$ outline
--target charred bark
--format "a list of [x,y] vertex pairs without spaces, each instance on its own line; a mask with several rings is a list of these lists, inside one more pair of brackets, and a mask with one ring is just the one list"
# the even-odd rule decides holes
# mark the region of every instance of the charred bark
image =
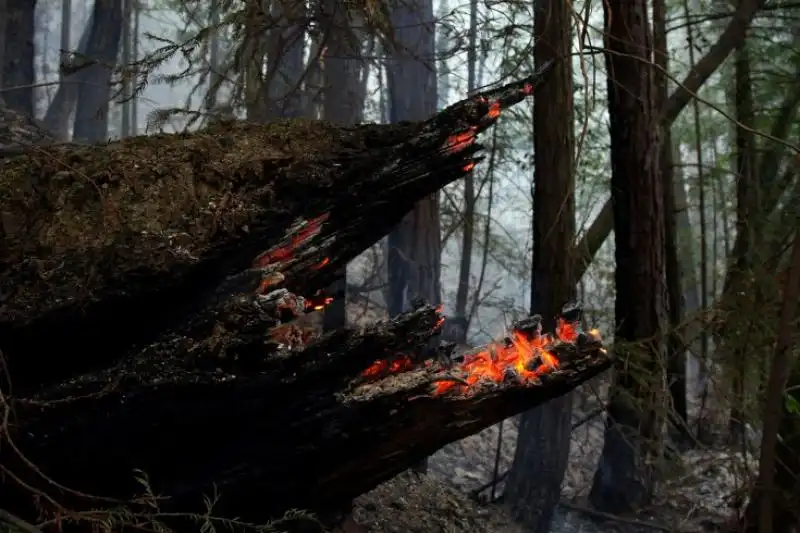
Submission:
[[[253,306],[229,306],[219,310],[224,322],[211,340],[195,330],[162,338],[124,364],[71,381],[27,399],[13,401],[6,445],[0,447],[0,458],[8,476],[0,489],[5,508],[25,519],[36,518],[28,504],[34,497],[46,511],[54,511],[47,500],[31,495],[31,486],[71,510],[117,506],[138,496],[144,492],[133,477],[135,468],[147,474],[151,490],[170,499],[161,502],[161,511],[203,512],[203,495],[220,494],[213,514],[256,521],[279,515],[293,506],[325,514],[404,470],[442,446],[565,393],[611,365],[597,338],[562,326],[556,338],[538,337],[534,330],[517,328],[514,340],[507,339],[447,367],[438,362],[450,355],[446,349],[435,353],[425,349],[441,325],[441,317],[427,305],[361,332],[341,329],[298,351],[264,348],[264,320]],[[87,494],[119,499],[102,501],[58,488],[63,486]],[[490,360],[497,374],[480,374]],[[555,369],[539,348],[558,361]],[[515,361],[523,362],[522,374],[513,370]],[[59,487],[40,477],[41,471]]]
[[[335,270],[387,233],[419,199],[460,177],[479,158],[475,135],[497,120],[489,108],[513,104],[531,93],[541,76],[462,101],[423,123],[340,128],[324,123],[290,121],[267,125],[224,123],[195,134],[133,138],[107,145],[84,147],[69,145],[31,151],[3,160],[0,187],[2,214],[0,289],[0,347],[8,361],[17,394],[76,375],[96,365],[105,366],[135,345],[143,345],[196,312],[235,293],[252,292],[279,256],[283,281],[273,286],[311,297],[335,279]],[[299,241],[308,249],[294,258]],[[253,258],[265,249],[270,251],[254,263]],[[287,233],[299,221],[307,224]],[[306,261],[320,266],[309,270]]]

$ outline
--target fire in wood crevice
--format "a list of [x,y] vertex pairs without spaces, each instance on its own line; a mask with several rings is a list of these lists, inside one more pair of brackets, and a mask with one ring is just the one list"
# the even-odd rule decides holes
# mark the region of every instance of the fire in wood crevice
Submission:
[[[554,334],[543,333],[540,315],[534,315],[514,323],[506,337],[465,355],[449,368],[443,368],[441,373],[433,378],[432,397],[441,396],[447,393],[468,394],[480,385],[489,382],[500,384],[509,382],[523,384],[536,383],[543,374],[558,371],[562,363],[558,355],[565,346],[578,348],[591,346],[605,353],[599,332],[594,329],[584,333],[580,326],[581,309],[572,305],[564,309],[558,319]],[[438,362],[434,359],[427,359],[416,365],[415,358],[405,355],[378,360],[361,373],[361,378],[370,381],[422,367],[432,367]],[[437,328],[441,327],[442,318],[437,324]]]

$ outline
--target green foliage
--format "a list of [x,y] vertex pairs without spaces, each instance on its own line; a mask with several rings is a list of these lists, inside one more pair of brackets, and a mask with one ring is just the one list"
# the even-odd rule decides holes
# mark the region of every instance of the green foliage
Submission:
[[786,410],[790,413],[794,415],[800,415],[800,402],[796,397],[789,393],[785,393],[785,404]]

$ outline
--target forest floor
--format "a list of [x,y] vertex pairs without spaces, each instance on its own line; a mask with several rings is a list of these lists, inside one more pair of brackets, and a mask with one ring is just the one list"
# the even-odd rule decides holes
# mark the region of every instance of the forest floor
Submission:
[[[754,469],[754,459],[745,462],[740,454],[721,447],[698,447],[688,451],[665,466],[670,474],[658,488],[654,505],[631,516],[611,516],[592,510],[587,497],[602,447],[604,422],[601,416],[573,431],[568,471],[562,487],[562,501],[552,522],[551,533],[650,532],[696,532],[717,530],[735,514],[734,506]],[[405,473],[380,486],[356,500],[353,516],[356,523],[365,526],[360,530],[372,533],[522,533],[527,530],[515,523],[509,510],[500,503],[486,503],[489,491],[483,491],[484,498],[479,502],[472,493],[493,478],[499,426],[494,426],[478,434],[447,446],[430,458],[428,476]],[[503,474],[512,463],[517,434],[516,422],[512,419],[504,422],[498,473]],[[497,494],[502,493],[502,483],[497,486]]]

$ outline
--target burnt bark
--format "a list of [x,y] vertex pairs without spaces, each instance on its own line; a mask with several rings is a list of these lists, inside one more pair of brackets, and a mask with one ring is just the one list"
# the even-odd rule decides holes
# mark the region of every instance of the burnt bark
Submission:
[[116,67],[120,49],[123,18],[123,9],[122,0],[95,0],[92,16],[92,24],[87,42],[86,55],[80,68],[85,70],[77,97],[73,134],[75,140],[85,142],[105,141],[108,137],[108,105],[112,95],[111,82],[112,73]]
[[[574,299],[576,295],[573,254],[567,243],[573,243],[575,235],[573,96],[571,62],[558,63],[547,86],[541,88],[533,110],[534,142],[533,243],[531,303],[533,312],[542,315],[544,328],[549,330],[555,327],[555,319],[564,304]],[[569,457],[571,429],[572,395],[568,394],[521,415],[514,462],[506,481],[505,500],[511,505],[515,515],[534,533],[547,533],[558,501]],[[538,40],[533,55],[537,65],[568,55],[571,45],[571,13],[568,3],[535,1],[534,30]]]
[[[554,341],[548,350],[559,359],[559,368],[529,380],[479,381],[465,389],[458,384],[439,395],[434,389],[466,368],[468,357],[448,370],[425,360],[426,347],[442,322],[439,313],[427,305],[361,332],[341,329],[298,351],[264,349],[264,322],[252,307],[233,304],[218,310],[226,329],[210,344],[196,328],[160,339],[123,364],[11,403],[13,417],[4,437],[16,446],[0,446],[1,464],[19,479],[71,509],[116,507],[119,503],[85,498],[47,483],[15,454],[17,450],[59,484],[81,492],[127,501],[143,492],[134,479],[134,468],[149,476],[151,490],[170,499],[161,501],[162,511],[204,512],[202,495],[219,494],[213,514],[260,522],[295,507],[322,513],[336,509],[448,443],[474,433],[502,419],[563,394],[610,366],[598,340]],[[7,476],[0,487],[5,507],[19,517],[36,519],[36,513],[24,504],[37,497]],[[410,361],[414,366],[380,374],[380,363]],[[55,511],[45,497],[39,504],[46,512]],[[228,348],[223,358],[216,350],[222,343]],[[375,353],[390,354],[375,363]],[[413,361],[401,354],[416,354]]]
[[0,22],[4,27],[1,37],[4,41],[2,46],[0,83],[3,89],[2,98],[7,106],[30,117],[35,117],[34,94],[33,87],[35,83],[34,58],[35,16],[36,0],[5,0],[4,18]]
[[661,409],[657,404],[663,393],[663,332],[666,304],[664,241],[664,198],[659,165],[659,118],[652,66],[650,60],[652,50],[646,1],[613,0],[604,4],[609,107],[612,175],[611,180],[615,234],[616,286],[615,318],[616,324],[615,348],[619,359],[610,393],[603,451],[590,494],[591,503],[600,510],[614,513],[627,511],[649,502],[653,486],[653,460],[660,450]]
[[[299,121],[270,124],[220,123],[191,135],[163,135],[92,146],[65,145],[28,151],[2,160],[0,190],[2,213],[0,289],[0,348],[8,360],[16,392],[58,381],[119,357],[135,344],[150,342],[161,332],[215,301],[221,286],[229,293],[260,283],[261,264],[252,258],[279,245],[293,253],[298,235],[308,234],[312,220],[323,226],[312,239],[319,268],[300,275],[295,262],[286,266],[284,287],[300,295],[315,296],[319,281],[334,282],[336,270],[387,233],[420,198],[463,176],[466,167],[479,159],[475,135],[497,120],[487,115],[492,100],[508,106],[523,99],[543,76],[534,76],[526,81],[484,94],[486,101],[473,97],[447,109],[425,122],[383,126],[336,127],[326,123]],[[230,280],[230,276],[245,271],[256,275]],[[306,223],[286,235],[284,230],[299,221]],[[465,135],[454,145],[453,134]]]

